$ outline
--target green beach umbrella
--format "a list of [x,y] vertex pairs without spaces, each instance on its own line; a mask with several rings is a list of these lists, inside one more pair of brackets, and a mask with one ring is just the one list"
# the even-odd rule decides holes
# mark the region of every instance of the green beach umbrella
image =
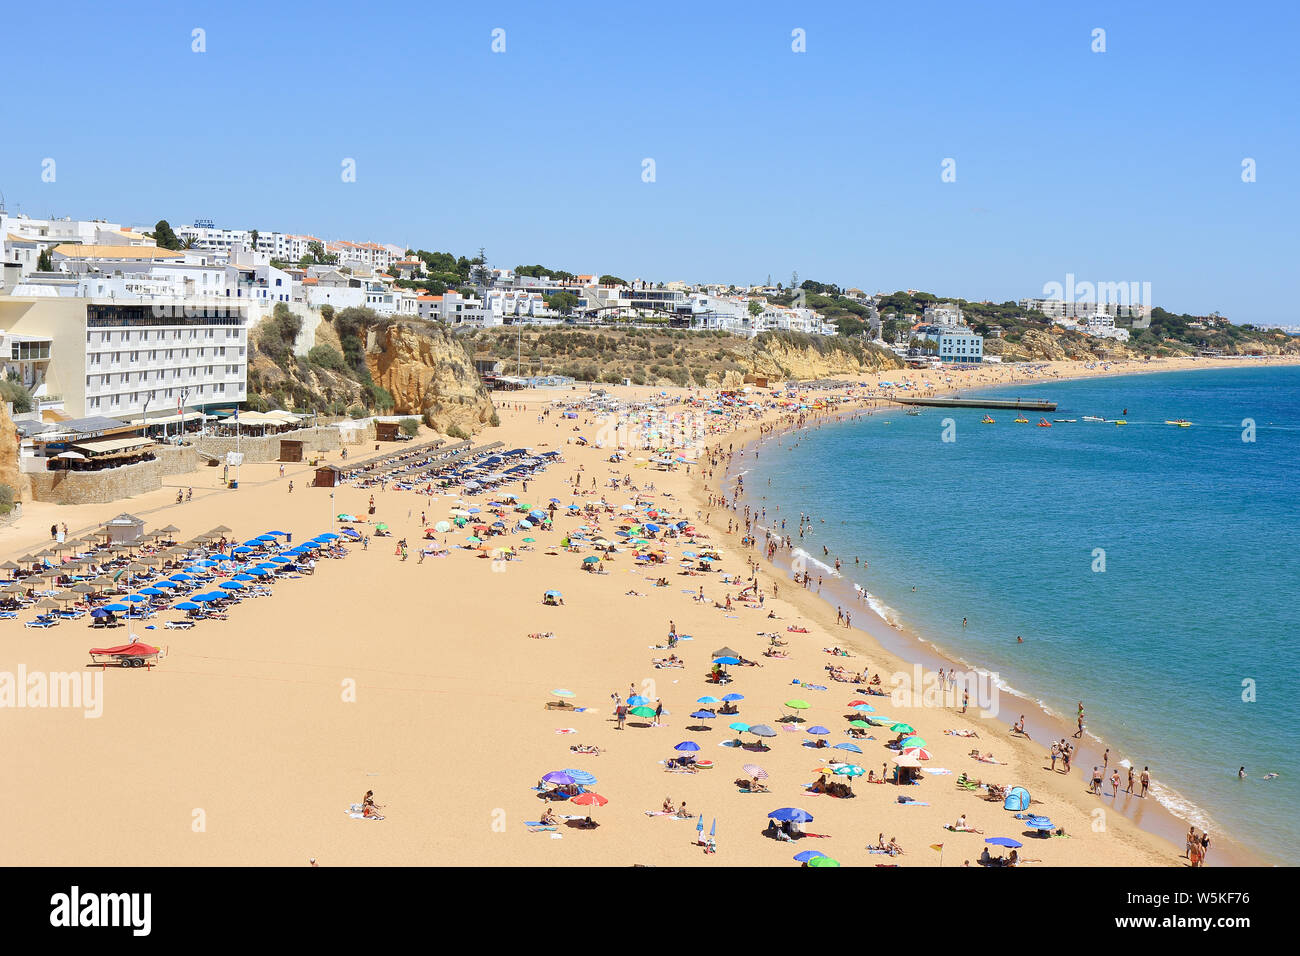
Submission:
[[910,734],[915,733],[915,728],[906,723],[895,723],[888,728],[892,731]]
[[385,523],[380,523],[375,526],[377,530],[388,530],[389,526]]
[[900,743],[900,748],[905,749],[915,747],[924,747],[928,744],[922,738],[915,736],[905,737]]
[[647,706],[638,706],[629,709],[628,713],[639,717],[655,717],[655,709]]
[[793,699],[785,702],[785,706],[795,709],[807,709],[811,706],[806,701],[799,699]]
[[807,867],[840,867],[840,863],[829,857],[824,856],[814,858],[807,863]]
[[471,535],[466,538],[466,543],[472,544],[476,544],[481,543],[481,539],[478,537],[473,535]]
[[555,689],[551,692],[558,697],[573,697],[575,696],[574,692],[564,689]]
[[860,720],[855,720],[850,722],[848,726],[852,728],[863,729],[869,729],[871,725],[864,721]]
[[526,537],[522,539],[524,543],[534,543],[536,539],[531,537]]

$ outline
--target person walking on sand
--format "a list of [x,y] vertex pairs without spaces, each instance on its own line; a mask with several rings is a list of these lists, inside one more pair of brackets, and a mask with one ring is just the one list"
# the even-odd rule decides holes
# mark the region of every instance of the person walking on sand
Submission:
[[1051,748],[1050,754],[1051,766],[1052,771],[1055,772],[1056,768],[1056,762],[1061,755],[1060,752],[1060,747],[1058,743],[1053,742]]
[[291,479],[288,484],[288,493],[292,494],[293,488],[293,482]]
[[1127,780],[1127,791],[1130,795],[1133,793],[1135,778],[1135,770],[1131,765],[1128,769]]
[[615,707],[616,729],[623,730],[627,712],[627,708],[625,704],[621,702]]
[[1150,781],[1149,767],[1144,765],[1144,770],[1140,773],[1140,778],[1141,791],[1140,795],[1142,798],[1146,798],[1149,787]]
[[1117,798],[1119,788],[1121,780],[1118,768],[1115,768],[1112,772],[1111,776],[1112,794],[1113,799]]
[[1103,779],[1103,772],[1100,767],[1094,766],[1091,782],[1091,791],[1096,795],[1100,796]]

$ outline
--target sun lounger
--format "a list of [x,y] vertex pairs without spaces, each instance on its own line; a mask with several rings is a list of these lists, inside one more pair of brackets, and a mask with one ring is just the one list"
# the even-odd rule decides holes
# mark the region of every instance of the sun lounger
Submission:
[[183,620],[181,621],[169,621],[165,622],[164,627],[167,629],[190,629],[195,626],[195,622],[188,620]]

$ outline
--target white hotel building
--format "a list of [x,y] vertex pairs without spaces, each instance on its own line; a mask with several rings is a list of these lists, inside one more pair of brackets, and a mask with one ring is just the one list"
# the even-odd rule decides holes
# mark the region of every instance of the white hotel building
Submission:
[[246,399],[248,305],[230,299],[204,306],[190,300],[157,298],[128,300],[80,296],[20,294],[0,297],[0,361],[32,388],[38,410],[55,409],[72,418],[98,415],[133,420],[148,411],[149,421],[210,406],[229,406]]

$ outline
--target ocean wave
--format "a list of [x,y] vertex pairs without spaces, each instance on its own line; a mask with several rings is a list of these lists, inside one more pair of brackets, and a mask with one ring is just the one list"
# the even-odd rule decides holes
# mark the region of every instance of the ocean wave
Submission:
[[832,566],[825,563],[815,558],[802,548],[795,548],[791,553],[792,557],[796,560],[802,559],[806,564],[812,565],[836,578],[842,577],[841,573]]

